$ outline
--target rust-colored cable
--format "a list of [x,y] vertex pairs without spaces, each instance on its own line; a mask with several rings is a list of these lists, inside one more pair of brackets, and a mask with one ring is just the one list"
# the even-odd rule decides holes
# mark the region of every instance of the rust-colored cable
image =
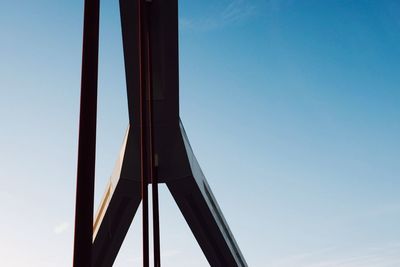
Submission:
[[160,258],[160,244],[159,221],[159,216],[158,193],[158,175],[157,171],[158,165],[155,158],[154,147],[154,136],[153,132],[154,130],[153,105],[153,101],[152,74],[152,69],[151,46],[152,45],[151,38],[150,30],[151,24],[151,2],[147,2],[146,14],[147,16],[147,28],[146,37],[147,45],[147,72],[148,104],[149,136],[149,178],[152,183],[152,193],[153,215],[153,231],[154,267],[160,267],[161,263]]
[[146,77],[147,79],[145,70],[146,68],[146,57],[142,56],[146,54],[145,50],[146,48],[145,27],[146,22],[145,13],[145,6],[142,2],[144,0],[138,0],[138,11],[139,43],[139,51],[140,89],[139,87],[140,95],[140,143],[141,174],[142,213],[142,221],[143,255],[143,267],[149,267],[149,238],[148,215],[148,183],[147,179],[148,171],[147,157],[146,127],[147,123],[146,116]]

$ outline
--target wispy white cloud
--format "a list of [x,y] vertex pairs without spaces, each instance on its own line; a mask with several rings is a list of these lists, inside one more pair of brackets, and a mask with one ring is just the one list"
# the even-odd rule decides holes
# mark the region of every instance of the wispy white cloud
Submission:
[[296,0],[267,0],[266,3],[266,9],[271,12],[276,12],[280,11],[285,7],[289,5]]
[[348,225],[355,224],[363,221],[367,221],[372,219],[379,218],[396,215],[397,217],[400,213],[400,202],[394,202],[392,203],[385,203],[372,207],[365,208],[357,210],[352,213],[345,216],[340,214],[333,218],[331,218],[332,225],[334,225],[338,228],[341,227],[345,227]]
[[180,28],[185,30],[199,30],[204,31],[216,29],[224,27],[247,19],[255,14],[256,8],[255,4],[248,0],[230,0],[229,3],[217,12],[213,14],[195,18],[180,18]]
[[54,227],[53,232],[58,235],[63,233],[67,231],[69,228],[70,224],[67,222],[63,222],[59,224]]
[[231,23],[245,19],[249,17],[254,14],[255,9],[255,5],[249,3],[251,2],[244,0],[234,0],[229,3],[229,4],[223,11],[221,14],[221,19],[226,23]]
[[352,253],[344,251],[340,248],[330,248],[307,252],[291,255],[289,255],[283,259],[271,262],[269,266],[278,267],[290,267],[294,266],[301,267],[391,267],[400,266],[400,243],[388,243],[388,244],[373,246]]
[[[176,257],[181,254],[182,254],[182,251],[175,249],[169,249],[171,250],[167,250],[161,251],[161,258],[165,260],[166,259],[170,259]],[[125,260],[126,262],[131,264],[132,263],[137,264],[141,263],[143,258],[142,257],[141,255],[135,255]],[[150,257],[150,263],[153,263],[153,259],[154,258]]]
[[172,250],[167,250],[162,252],[162,257],[164,258],[168,258],[177,256],[181,254],[182,252],[180,250],[174,249],[170,249]]

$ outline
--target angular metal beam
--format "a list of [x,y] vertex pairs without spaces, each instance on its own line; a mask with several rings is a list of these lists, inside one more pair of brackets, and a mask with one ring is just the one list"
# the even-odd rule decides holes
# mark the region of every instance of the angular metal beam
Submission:
[[[170,167],[160,164],[165,169],[161,172],[172,176],[165,176],[161,182],[165,182],[202,250],[211,266],[220,267],[232,266],[243,267],[248,266],[236,242],[194,155],[182,125],[178,130],[178,135],[172,137],[173,150],[162,150],[162,156],[169,154],[171,161],[167,161]],[[110,184],[106,192],[96,217],[94,231],[94,267],[110,267],[114,262],[141,200],[140,195],[140,179],[139,168],[134,169],[130,163],[137,161],[137,142],[132,142],[128,140],[134,140],[138,137],[132,132],[128,132],[113,174],[110,180]],[[175,161],[180,164],[173,164]]]
[[141,201],[141,192],[140,173],[139,168],[132,168],[133,163],[139,161],[137,135],[138,131],[132,131],[128,128],[120,154],[101,202],[96,214],[93,229],[93,267],[101,267],[112,266],[114,262],[139,205]]
[[212,192],[200,167],[192,150],[182,124],[181,125],[181,134],[183,139],[186,152],[186,159],[190,165],[190,175],[181,179],[168,181],[166,183],[173,197],[180,209],[210,265],[214,267],[221,267],[232,266],[245,267],[247,264],[240,250]]
[[129,113],[129,126],[119,159],[95,219],[93,238],[93,267],[108,267],[112,266],[136,212],[141,200],[141,128],[143,124],[140,114],[140,101],[148,101],[152,107],[153,121],[150,127],[154,134],[154,146],[151,153],[152,158],[157,154],[157,183],[166,183],[196,239],[211,266],[222,267],[243,267],[247,265],[214,197],[191,149],[189,142],[179,118],[178,20],[178,0],[151,0],[151,20],[148,33],[151,41],[148,48],[150,65],[152,93],[141,100],[140,66],[142,53],[140,46],[140,11],[138,3],[146,0],[120,0],[120,7]]

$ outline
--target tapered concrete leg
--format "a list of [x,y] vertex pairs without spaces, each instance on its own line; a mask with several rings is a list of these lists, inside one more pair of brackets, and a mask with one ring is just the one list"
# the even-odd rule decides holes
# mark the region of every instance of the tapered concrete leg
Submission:
[[[112,266],[114,262],[128,230],[134,217],[141,200],[140,197],[140,183],[133,182],[128,180],[121,179],[117,186],[114,195],[111,199],[106,212],[102,221],[102,227],[99,228],[95,237],[93,245],[93,266],[98,267],[108,267]],[[139,197],[133,197],[137,195]]]
[[128,131],[121,151],[120,157],[117,161],[115,168],[95,218],[93,230],[93,267],[111,267],[114,262],[139,205],[141,201],[140,184],[137,180],[139,173],[138,168],[135,168],[135,162],[139,161],[137,153],[135,150],[136,144],[131,142],[137,140],[135,134]]
[[171,193],[207,259],[211,266],[216,267],[230,267],[239,266],[241,267],[248,266],[241,252],[218,205],[191,149],[186,135],[181,125],[181,132],[187,156],[191,169],[191,175],[186,177],[166,182]]
[[[236,242],[194,155],[181,123],[180,130],[176,136],[180,141],[171,143],[179,143],[172,146],[176,149],[162,152],[170,155],[174,160],[166,162],[175,167],[171,169],[166,168],[165,174],[173,174],[163,179],[176,202],[208,261],[212,267],[246,267],[247,264]],[[141,200],[140,183],[138,144],[137,132],[134,128],[130,134],[128,130],[120,156],[97,214],[94,225],[93,262],[95,267],[111,267],[114,262]],[[180,161],[179,165],[174,161]]]

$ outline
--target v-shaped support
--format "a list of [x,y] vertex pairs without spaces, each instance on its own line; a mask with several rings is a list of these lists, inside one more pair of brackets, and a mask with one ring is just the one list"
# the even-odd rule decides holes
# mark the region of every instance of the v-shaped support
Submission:
[[[172,164],[170,170],[164,170],[164,173],[176,174],[168,179],[163,179],[177,204],[207,259],[211,266],[219,267],[236,266],[247,266],[238,246],[203,174],[193,153],[182,125],[180,125],[172,139],[174,144],[169,148],[175,148],[169,152]],[[128,129],[119,159],[117,161],[115,168],[95,219],[93,253],[94,267],[107,267],[112,266],[140,203],[140,186],[139,173],[130,163],[138,160],[135,154],[136,149],[134,140],[137,134]]]
[[[92,223],[96,116],[98,27],[98,0],[86,0],[85,5],[84,49],[83,54],[81,112],[78,163],[78,175],[74,259],[74,267],[108,267],[112,266],[143,196],[143,202],[147,204],[147,186],[165,182],[207,259],[211,266],[220,267],[242,267],[247,265],[193,153],[179,117],[178,21],[178,0],[120,0],[120,7],[129,115],[129,125],[119,157],[93,224],[93,232],[90,228]],[[144,235],[144,247],[148,247],[148,236]],[[156,180],[151,173],[153,166],[157,171]],[[150,175],[151,181],[145,180]],[[148,266],[148,260],[143,265]],[[92,245],[90,238],[92,232]]]

